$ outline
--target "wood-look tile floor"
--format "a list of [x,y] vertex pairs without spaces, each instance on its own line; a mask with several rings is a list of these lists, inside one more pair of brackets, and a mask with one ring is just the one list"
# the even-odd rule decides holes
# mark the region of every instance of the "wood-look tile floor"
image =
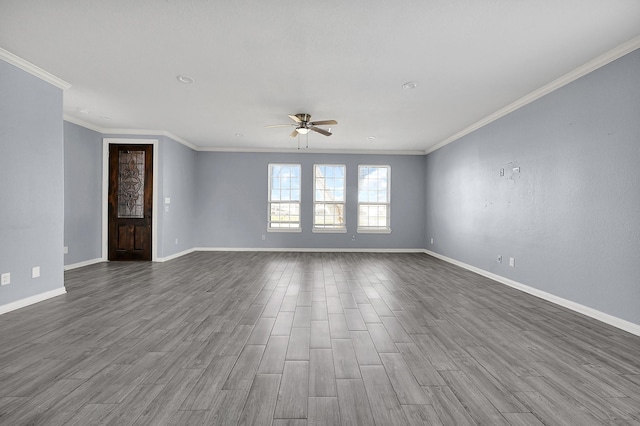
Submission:
[[87,425],[240,424],[255,425],[399,425],[432,424],[547,425],[640,424],[640,338],[621,331],[422,254],[302,253],[194,253],[166,263],[103,263],[65,273],[68,294],[0,316],[0,425]]

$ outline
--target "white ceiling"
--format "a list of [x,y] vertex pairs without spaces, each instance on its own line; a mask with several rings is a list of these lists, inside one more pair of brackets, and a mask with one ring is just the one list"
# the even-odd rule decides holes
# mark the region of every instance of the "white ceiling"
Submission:
[[[288,137],[292,128],[264,128],[268,124],[290,123],[287,114],[310,113],[314,120],[336,119],[332,137],[310,133],[309,147],[319,150],[358,150],[427,151],[499,110],[640,34],[640,0],[411,0],[397,1],[365,0],[215,0],[0,0],[0,47],[72,84],[64,93],[64,112],[69,119],[100,129],[122,129],[166,132],[201,149],[282,150],[297,148],[297,140]],[[186,86],[175,79],[180,73],[192,77],[196,82]],[[402,90],[402,84],[411,80],[419,83],[415,90]]]

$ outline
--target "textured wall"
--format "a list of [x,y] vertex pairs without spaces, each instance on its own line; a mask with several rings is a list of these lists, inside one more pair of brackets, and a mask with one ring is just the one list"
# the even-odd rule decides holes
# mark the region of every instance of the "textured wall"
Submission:
[[102,205],[102,134],[85,128],[69,122],[64,122],[64,225],[64,244],[69,250],[64,259],[65,266],[96,259],[102,257],[101,235]]
[[[424,183],[423,156],[347,155],[319,154],[279,154],[198,152],[196,164],[196,246],[202,247],[287,248],[422,248],[424,239],[424,194],[422,190]],[[267,233],[267,209],[268,163],[302,163],[302,192],[301,219],[303,233]],[[391,234],[356,234],[357,186],[357,164],[391,164]],[[345,164],[347,173],[346,234],[330,234],[312,233],[313,186],[312,165],[324,163]],[[262,234],[266,236],[265,242],[261,238]],[[355,242],[351,239],[355,233]]]
[[[640,161],[640,51],[636,51],[426,156],[426,248],[435,252],[628,321],[640,324]],[[515,267],[508,267],[508,257],[515,257]],[[497,254],[504,257],[502,265],[496,262]],[[520,173],[513,173],[513,167],[520,167]],[[502,167],[506,176],[498,174]]]
[[[7,63],[0,61],[0,273],[10,272],[12,284],[0,287],[0,306],[49,291],[63,288],[63,254],[64,192],[62,90],[55,87]],[[41,277],[31,279],[31,267],[41,266]]]

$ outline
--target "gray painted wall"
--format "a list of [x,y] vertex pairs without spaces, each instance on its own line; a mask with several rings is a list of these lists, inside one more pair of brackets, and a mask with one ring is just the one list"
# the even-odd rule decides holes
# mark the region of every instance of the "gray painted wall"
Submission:
[[[160,141],[160,155],[159,159],[161,195],[158,216],[160,222],[159,235],[158,257],[167,257],[194,247],[193,234],[198,231],[194,225],[195,216],[194,209],[196,198],[196,173],[195,169],[197,152],[165,136]],[[170,204],[164,203],[166,197],[170,198]]]
[[64,257],[64,264],[69,265],[101,258],[102,254],[101,240],[102,200],[102,134],[69,122],[64,122],[64,225],[64,245],[68,247],[68,253]]
[[[11,284],[0,287],[0,306],[48,291],[63,288],[63,230],[64,216],[63,199],[64,195],[62,90],[0,60],[0,273],[10,272]],[[41,277],[31,279],[31,267],[41,266]]]
[[[424,248],[424,165],[422,156],[306,154],[238,153],[199,152],[196,159],[196,201],[195,242],[197,247],[261,248]],[[312,169],[313,165],[323,163],[345,164],[347,172],[346,234],[328,234],[312,233]],[[300,163],[302,167],[302,194],[301,219],[303,233],[267,233],[267,209],[268,163]],[[356,234],[357,184],[357,164],[391,164],[391,234]],[[266,241],[261,239],[262,234],[266,236]]]
[[[628,55],[426,156],[426,248],[435,252],[628,321],[640,325],[640,135],[640,50]],[[515,257],[515,267],[509,267],[508,257]],[[502,265],[496,262],[497,254],[504,257]],[[505,168],[505,177],[498,175],[501,168]],[[513,167],[520,167],[520,173],[513,173]]]

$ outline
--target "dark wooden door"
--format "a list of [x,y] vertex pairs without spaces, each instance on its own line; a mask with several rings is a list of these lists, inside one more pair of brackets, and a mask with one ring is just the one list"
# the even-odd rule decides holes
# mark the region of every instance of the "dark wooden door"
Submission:
[[108,257],[110,261],[121,260],[151,260],[153,192],[153,145],[148,144],[134,145],[124,145],[110,144],[109,149],[109,177],[108,220],[109,228]]

